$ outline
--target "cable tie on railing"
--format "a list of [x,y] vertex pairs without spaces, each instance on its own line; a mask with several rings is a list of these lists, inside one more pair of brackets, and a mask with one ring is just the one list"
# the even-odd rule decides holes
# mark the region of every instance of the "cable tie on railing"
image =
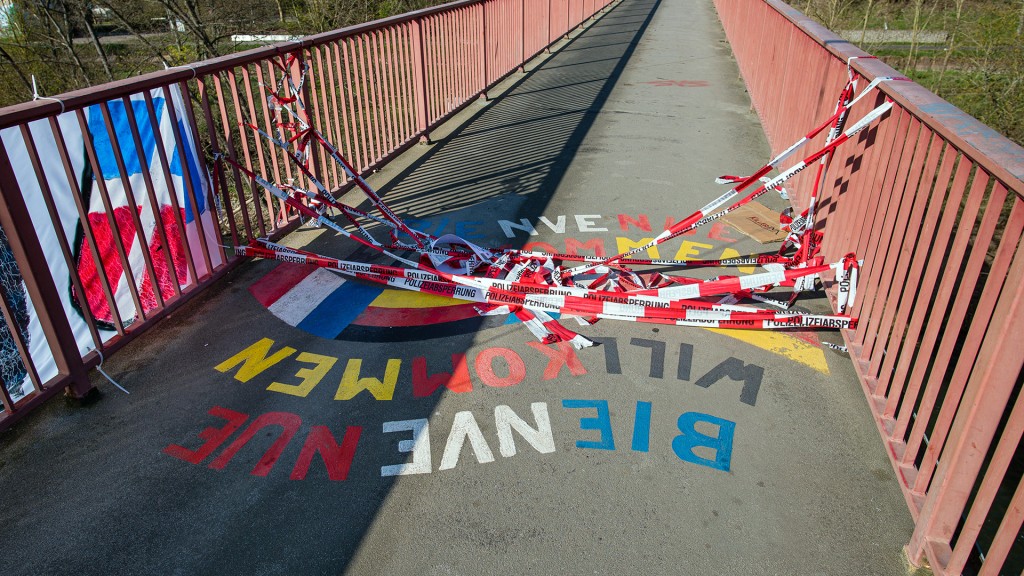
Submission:
[[31,77],[32,82],[33,96],[33,101],[40,100],[49,100],[54,101],[59,103],[61,107],[61,114],[65,113],[65,106],[62,100],[57,98],[41,96],[38,91],[36,79],[33,74]]
[[195,68],[190,64],[181,65],[177,66],[168,66],[166,62],[164,62],[164,69],[167,70],[186,68],[192,71],[192,79],[197,78],[197,72]]
[[853,73],[852,68],[852,61],[855,59],[877,59],[877,56],[853,56],[847,59],[847,63],[848,77],[852,80]]
[[96,368],[99,373],[105,377],[110,383],[123,392],[130,395],[130,392],[113,379],[102,367],[104,360],[102,352],[98,348],[97,351],[100,361]]

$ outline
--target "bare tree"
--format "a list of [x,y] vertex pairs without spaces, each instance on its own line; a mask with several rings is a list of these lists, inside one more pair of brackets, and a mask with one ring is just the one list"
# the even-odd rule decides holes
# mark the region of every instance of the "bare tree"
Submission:
[[114,76],[107,55],[96,33],[93,21],[93,14],[91,5],[81,6],[81,12],[84,25],[88,33],[91,43],[96,51],[108,80],[113,82]]
[[945,52],[938,77],[931,88],[936,94],[940,94],[943,80],[951,57],[958,47],[957,43],[959,30],[961,25],[965,0],[955,0],[956,11],[953,28],[950,33],[949,42]]

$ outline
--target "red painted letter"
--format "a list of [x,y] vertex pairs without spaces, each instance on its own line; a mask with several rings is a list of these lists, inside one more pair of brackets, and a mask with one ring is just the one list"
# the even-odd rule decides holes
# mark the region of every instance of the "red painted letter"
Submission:
[[582,243],[573,238],[566,238],[565,242],[567,254],[578,255],[580,249],[590,250],[594,251],[595,256],[602,257],[606,256],[606,253],[603,239],[599,238],[595,238]]
[[460,393],[472,391],[472,382],[464,354],[453,354],[451,358],[453,369],[451,374],[442,372],[432,375],[427,373],[426,357],[417,357],[413,359],[412,367],[413,397],[423,397],[432,395],[443,384],[452,392]]
[[632,224],[644,231],[651,232],[652,229],[646,214],[640,214],[636,220],[630,216],[623,214],[619,214],[618,218],[622,231],[629,231],[629,224]]
[[304,445],[290,476],[291,480],[304,480],[315,454],[319,453],[326,467],[330,481],[344,481],[347,477],[361,433],[361,426],[351,426],[347,427],[341,443],[337,443],[329,429],[325,426],[314,426],[307,437]]
[[577,376],[586,374],[586,371],[576,354],[572,346],[566,342],[557,342],[554,347],[536,342],[527,342],[531,347],[541,352],[547,356],[549,361],[544,371],[543,378],[549,380],[556,378],[561,370],[562,366],[568,367],[572,375]]
[[221,428],[209,427],[202,431],[198,436],[206,442],[194,451],[175,444],[166,447],[163,452],[169,455],[193,464],[198,464],[207,457],[215,450],[248,419],[248,415],[224,408],[216,406],[209,410],[209,414],[229,421]]
[[282,433],[278,438],[264,454],[250,473],[255,476],[267,476],[288,443],[298,430],[301,425],[301,418],[294,414],[282,412],[270,412],[257,417],[241,435],[213,461],[208,466],[214,469],[223,469],[242,447],[256,435],[262,428],[273,425],[282,426]]
[[[521,382],[525,377],[525,365],[519,355],[513,350],[507,348],[496,347],[483,350],[475,360],[476,371],[484,384],[494,387],[504,387],[513,386]],[[495,374],[493,367],[493,360],[498,357],[503,357],[508,367],[508,376],[500,377]]]

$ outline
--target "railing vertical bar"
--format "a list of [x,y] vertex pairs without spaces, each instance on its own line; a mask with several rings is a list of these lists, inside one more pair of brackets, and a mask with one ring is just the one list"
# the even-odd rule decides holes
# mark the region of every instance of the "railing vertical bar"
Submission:
[[404,112],[409,101],[403,88],[403,75],[401,58],[403,42],[402,33],[403,27],[394,26],[388,28],[386,34],[388,47],[387,54],[387,60],[390,95],[390,110],[394,133],[393,142],[394,150],[400,147],[409,140],[405,120]]
[[[264,131],[268,134],[275,135],[275,129],[273,125],[272,115],[269,109],[267,98],[268,94],[266,90],[262,63],[257,63],[254,67],[256,74],[257,87],[260,104],[260,110],[262,113]],[[280,155],[275,146],[268,144],[268,154],[273,172],[273,176],[277,182],[283,182],[282,174],[280,169],[279,160]],[[271,204],[270,211],[270,217],[275,219],[274,215],[276,211]]]
[[367,98],[364,94],[364,74],[362,70],[362,58],[358,49],[360,42],[358,37],[351,37],[348,43],[351,70],[354,79],[351,84],[354,89],[354,106],[359,122],[359,139],[362,152],[360,163],[354,166],[358,171],[373,162],[374,152],[372,145],[372,129],[367,116]]
[[[974,548],[975,543],[1002,483],[1024,432],[1024,394],[1019,394],[1009,417],[1000,440],[988,466],[984,478],[972,503],[970,511],[960,532],[949,563],[946,568],[951,573],[961,572]],[[1024,202],[1015,199],[1007,221],[1003,239],[993,260],[989,278],[1004,278],[1018,249],[1018,241],[1024,229]],[[979,304],[977,308],[991,310],[995,300],[996,290],[986,290],[990,297],[989,301]],[[1002,534],[1003,539],[1011,536]]]
[[[929,363],[943,318],[940,312],[932,325],[933,316],[926,313],[930,300],[934,301],[936,288],[949,276],[941,276],[946,263],[957,215],[956,210],[943,210],[933,246],[928,255],[927,262],[917,301],[923,301],[922,310],[913,315],[911,330],[923,334],[916,357],[924,360],[914,363],[915,354],[910,354],[901,359],[897,367],[897,374],[910,374],[905,380],[904,393],[905,400],[899,411],[892,434],[894,438],[903,439],[915,408],[916,400],[925,381],[925,372]],[[939,204],[960,206],[962,202],[973,170],[973,164],[965,157],[960,157],[949,190]],[[908,465],[913,463],[916,455],[906,450],[901,462]]]
[[[50,126],[65,173],[66,178],[79,218],[79,223],[85,240],[89,248],[94,265],[97,271],[97,278],[108,305],[112,312],[114,330],[120,335],[124,336],[124,327],[119,315],[115,298],[105,271],[92,226],[88,218],[89,208],[84,202],[79,184],[78,175],[69,156],[65,140],[58,119],[54,116],[49,119]],[[91,310],[90,304],[84,290],[78,293],[80,307],[90,309],[90,316],[95,320],[95,315]],[[55,226],[60,222],[59,218],[53,220]]]
[[[67,317],[63,312],[63,304],[47,263],[42,247],[33,237],[34,230],[30,214],[5,146],[0,140],[0,194],[4,200],[0,204],[0,226],[8,237],[8,244],[23,278],[27,293],[36,310],[36,315],[49,346],[59,375],[66,375],[72,395],[83,398],[92,388],[77,342]],[[56,116],[50,116],[51,128],[58,130]],[[63,155],[67,155],[62,137],[59,142]]]
[[[252,79],[249,70],[249,65],[241,66],[242,80],[244,88],[245,101],[247,105],[248,115],[248,123],[254,126],[259,126],[259,120],[257,117],[257,108],[253,97],[252,84]],[[263,177],[267,178],[271,177],[267,170],[267,165],[263,146],[268,144],[263,141],[263,138],[250,132],[251,128],[241,128],[242,132],[252,133],[254,139],[257,158],[259,166],[259,172]],[[272,216],[274,212],[272,202],[268,202],[268,213]]]
[[[918,121],[904,111],[892,150],[886,173],[887,177],[875,191],[865,213],[861,216],[863,223],[861,228],[860,241],[856,247],[850,250],[864,258],[866,264],[859,281],[858,293],[860,310],[868,310],[874,295],[873,277],[877,275],[877,268],[883,264],[874,258],[878,245],[879,228],[884,225],[887,214],[886,207],[892,199],[892,192],[896,187],[895,180],[901,167],[905,168],[910,161],[914,145],[917,141],[920,125]],[[868,339],[868,331],[859,327],[855,335],[856,344],[861,348],[861,357],[868,357],[871,353],[871,347],[864,344]],[[908,121],[905,126],[902,121]]]
[[490,51],[487,26],[488,26],[487,9],[488,1],[484,0],[478,4],[480,13],[478,34],[478,38],[481,46],[479,63],[482,80],[481,86],[485,87],[489,85],[491,78],[488,65],[488,58]]
[[[239,138],[238,145],[242,150],[246,168],[250,170],[254,168],[251,157],[249,141],[250,137],[243,129],[244,121],[240,97],[238,91],[237,80],[234,69],[229,69],[225,72],[230,91],[231,101],[235,114],[235,125],[225,122],[224,129],[226,133],[232,133],[237,129]],[[253,181],[252,184],[253,209],[260,237],[267,236],[269,227],[264,219],[261,204],[257,199],[257,194],[260,189]],[[230,146],[233,151],[235,146]],[[190,178],[186,182],[190,182]],[[187,184],[186,188],[190,188]]]
[[[286,55],[278,55],[273,59],[267,61],[267,73],[272,87],[276,90],[278,85],[279,80],[277,79],[278,69],[275,64],[280,60],[282,68],[286,60]],[[284,169],[285,178],[290,181],[299,179],[301,174],[297,168],[293,174],[292,161],[289,154],[283,150],[278,149]],[[278,107],[273,112],[272,116],[273,122],[280,124],[292,120],[285,117],[287,114]],[[287,82],[287,73],[281,71],[281,92],[290,94],[291,89]],[[279,203],[281,215],[285,215],[288,211],[281,200]],[[279,219],[273,212],[271,216],[276,223]],[[283,128],[281,131],[283,136]]]
[[358,101],[358,84],[352,79],[355,71],[351,47],[352,38],[347,38],[339,42],[342,55],[342,62],[345,78],[345,82],[348,87],[346,91],[348,98],[348,116],[350,120],[350,130],[353,141],[353,146],[350,155],[354,162],[353,167],[362,166],[365,162],[365,141],[363,135],[365,131],[362,127],[361,118],[361,111]]
[[383,70],[379,42],[379,35],[377,31],[372,31],[366,35],[368,60],[372,90],[371,95],[372,107],[375,113],[375,119],[377,128],[378,146],[379,153],[376,162],[387,156],[391,149],[388,141],[389,131],[387,126],[384,102],[384,95],[382,74]]
[[[896,322],[901,327],[901,335],[906,343],[916,343],[920,341],[920,323],[915,323],[912,313],[920,300],[920,287],[927,258],[916,256],[918,250],[931,249],[942,208],[946,190],[951,180],[953,168],[956,162],[957,151],[940,139],[941,143],[944,147],[940,167],[934,186],[929,185],[930,199],[918,233],[917,249],[908,255],[909,262],[905,264],[908,271],[905,281],[901,307],[898,311]],[[907,363],[902,362],[904,357],[912,357],[915,351],[904,344],[901,355],[887,355],[881,369],[878,384],[879,395],[884,395],[892,382],[905,382]],[[888,417],[894,417],[900,394],[891,394],[888,399],[884,414]]]
[[[10,300],[4,286],[0,285],[0,307],[11,338],[12,338],[20,359],[29,377],[35,392],[42,392],[44,388],[31,355],[30,349],[26,343],[21,328],[14,317]],[[8,382],[0,380],[0,399],[6,412],[14,412],[14,403],[7,389]]]
[[[159,202],[156,197],[156,192],[149,166],[149,159],[145,157],[143,145],[138,128],[138,121],[128,96],[122,98],[125,108],[127,119],[130,125],[133,142],[145,185],[152,215],[154,219],[156,236],[159,241],[165,262],[174,292],[173,298],[181,295],[180,282],[174,262],[170,243],[165,230]],[[154,290],[162,308],[165,304],[159,289],[159,284],[154,276]]]
[[444,104],[439,110],[439,117],[447,115],[453,107],[453,102],[462,96],[459,79],[460,73],[460,67],[458,47],[454,40],[456,34],[455,30],[461,18],[461,10],[457,9],[450,14],[448,18],[440,18],[439,45],[441,52],[441,59],[443,78],[438,87],[440,92],[439,97],[444,94]]
[[[932,370],[932,360],[941,361],[938,356],[932,354],[935,344],[942,346],[941,336],[945,331],[939,329],[945,324],[953,289],[957,282],[963,259],[964,253],[967,249],[988,182],[988,175],[977,169],[966,203],[963,208],[963,214],[952,245],[949,252],[941,281],[929,314],[930,319],[935,323],[922,346],[921,352],[912,375],[912,381],[920,380],[925,381],[926,374],[936,375]],[[931,414],[940,393],[944,380],[941,376],[928,378],[917,412],[918,416],[908,438],[904,461],[908,464],[914,460],[906,460],[912,454],[916,455],[924,436]],[[919,474],[915,492],[922,492],[921,487],[926,486],[929,478]],[[913,403],[909,402],[908,410],[913,410]],[[908,413],[903,418],[909,420],[912,414]]]
[[[266,178],[271,176],[267,171],[263,148],[264,144],[268,145],[268,152],[277,182],[282,182],[277,164],[277,156],[272,143],[263,143],[263,138],[255,135],[257,155],[259,162],[261,175]],[[254,126],[259,126],[259,121],[256,115],[256,108],[251,87],[251,79],[247,66],[242,66],[243,80],[246,90],[246,97],[248,106],[250,123]],[[260,98],[261,104],[260,108],[263,112],[265,129],[266,134],[274,135],[274,131],[270,126],[266,98],[260,85],[263,84],[261,67],[258,63],[255,67],[257,78],[257,84],[261,91]],[[276,223],[276,216],[275,199],[269,191],[264,191],[263,200],[267,208],[268,217]],[[259,203],[255,198],[256,192],[254,189],[254,202]]]
[[[227,179],[223,169],[223,162],[217,160],[215,174],[218,178],[222,200],[222,205],[229,227],[232,244],[238,247],[239,243],[238,231],[231,200]],[[212,154],[217,158],[221,155],[220,148],[216,134],[214,121],[209,99],[208,88],[206,84],[208,77],[197,79],[197,87],[206,124]],[[187,261],[191,264],[191,258]],[[241,208],[244,210],[244,203]]]
[[387,106],[386,111],[389,121],[389,130],[391,134],[391,141],[389,150],[396,151],[406,140],[401,122],[402,97],[399,85],[400,74],[396,57],[398,50],[397,32],[396,27],[389,27],[381,32],[384,49],[384,62]]
[[[349,85],[345,83],[343,79],[344,73],[342,67],[346,65],[343,60],[340,40],[331,44],[334,54],[334,71],[338,85],[342,87],[342,92],[337,98],[340,111],[339,136],[337,143],[338,148],[347,158],[356,159],[356,147],[353,141],[355,129],[352,124],[352,117],[346,97],[350,92]],[[344,183],[348,181],[348,175],[343,173],[340,181]]]
[[[335,75],[336,68],[332,52],[333,42],[320,47],[326,71],[325,97],[330,100],[324,104],[330,112],[333,130],[325,134],[340,151],[345,151],[342,127],[337,95],[339,88],[339,84],[336,80]],[[345,181],[344,169],[339,171],[336,163],[325,158],[326,162],[331,166],[334,179],[333,187],[340,187]]]
[[416,96],[411,75],[411,65],[412,61],[411,48],[411,26],[407,23],[403,23],[395,29],[396,43],[396,51],[395,58],[398,74],[399,99],[398,104],[400,112],[399,116],[402,136],[401,143],[408,142],[416,131],[415,123]]
[[[208,277],[213,274],[213,267],[205,232],[205,226],[202,220],[198,202],[200,192],[197,187],[201,188],[201,183],[193,181],[193,176],[188,160],[188,149],[185,145],[184,138],[181,128],[183,124],[176,111],[169,86],[163,86],[163,92],[168,103],[167,108],[173,130],[174,141],[183,173],[185,200],[191,207],[199,244]],[[183,243],[188,245],[187,236],[183,236]],[[197,285],[203,278],[196,277]],[[208,198],[204,197],[204,201],[209,202]],[[236,107],[238,102],[236,94]],[[197,165],[200,160],[196,159]]]
[[[869,313],[880,300],[881,279],[887,266],[885,248],[882,239],[890,239],[895,226],[901,203],[906,195],[903,193],[906,186],[910,168],[915,159],[923,155],[920,151],[924,145],[921,141],[922,134],[921,123],[915,118],[911,118],[896,172],[886,185],[881,189],[882,197],[877,210],[869,214],[870,239],[863,254],[866,264],[859,281],[858,296],[863,295],[862,311]],[[886,353],[875,345],[878,339],[877,326],[877,319],[867,316],[858,327],[863,354],[870,360],[877,354]]]
[[425,55],[425,62],[429,65],[428,88],[429,101],[432,105],[428,118],[430,123],[443,116],[443,109],[445,105],[444,90],[445,83],[444,76],[447,63],[444,59],[442,28],[443,22],[442,17],[439,15],[428,20],[427,33],[425,37],[427,51]]
[[[227,115],[228,113],[219,74],[213,74],[212,77],[216,94],[218,107],[220,111],[221,128],[225,142],[225,148],[229,159],[234,163],[238,161],[234,143],[231,133],[230,123]],[[231,168],[234,178],[239,205],[246,234],[245,244],[258,237],[253,232],[251,220],[248,213],[249,207],[244,195],[244,190],[240,172],[232,163]],[[259,202],[255,201],[257,190],[257,184],[250,179],[250,189],[253,193],[254,203],[258,206]],[[210,128],[211,140],[217,139],[217,133],[211,123]],[[259,236],[265,235],[265,231],[261,228]]]
[[[7,389],[5,383],[0,383],[0,403],[2,403],[3,411],[0,415],[0,425],[12,414],[17,411],[12,398]],[[3,306],[5,306],[4,315],[6,319],[9,315],[5,307],[8,306],[6,295],[3,295]],[[33,379],[33,384],[35,391],[42,390],[41,384],[37,384]],[[8,326],[11,327],[11,322],[8,320]],[[16,332],[16,326],[11,330]]]
[[[125,196],[138,244],[139,252],[142,256],[144,269],[150,280],[156,302],[157,308],[163,308],[164,302],[159,289],[159,283],[148,248],[149,242],[145,235],[135,196],[135,192],[128,175],[117,132],[113,125],[108,103],[104,102],[99,105],[120,178],[125,191]],[[144,321],[147,317],[146,308],[141,303],[142,294],[139,294],[140,300],[140,306],[138,313]],[[127,117],[127,110],[132,107],[131,100],[126,98],[121,101],[124,103]],[[138,131],[138,127],[130,122],[130,131],[135,135]],[[137,281],[133,274],[129,280],[133,287]],[[128,255],[133,251],[129,246]],[[140,171],[143,165],[140,161]],[[159,219],[156,226],[159,227]]]
[[[211,214],[216,214],[214,184],[202,146],[202,140],[199,135],[198,126],[188,85],[185,81],[178,82],[179,91],[182,97],[182,107],[185,112],[185,123],[190,131],[196,150],[195,158],[200,176],[209,187],[208,193],[204,197],[204,203],[209,206]],[[211,253],[215,250],[223,256],[223,252],[220,243],[221,233],[219,223],[213,222],[214,237],[218,239],[218,245],[204,248],[204,255],[210,265],[209,272],[213,273],[212,261],[210,263]],[[202,233],[205,241],[205,225],[200,220],[197,224],[197,231]]]
[[410,40],[411,56],[411,72],[413,76],[413,87],[415,95],[415,121],[416,131],[421,134],[423,139],[428,139],[427,130],[429,113],[426,54],[425,25],[430,21],[429,17],[421,21],[417,20],[412,23],[411,28],[412,35]]
[[902,179],[897,183],[899,187],[890,192],[897,202],[890,202],[890,211],[893,215],[886,218],[887,227],[883,233],[888,242],[880,239],[873,261],[880,264],[872,268],[878,273],[873,278],[877,291],[864,325],[868,335],[864,348],[868,350],[880,349],[882,353],[873,352],[867,375],[871,378],[876,378],[883,356],[897,352],[887,348],[891,328],[885,322],[884,312],[891,309],[893,303],[890,298],[890,291],[899,242],[905,239],[907,220],[911,211],[918,205],[916,192],[927,156],[931,149],[932,132],[926,127],[922,125],[906,179]]
[[[925,455],[919,466],[918,486],[924,491],[923,479],[931,476],[944,444],[961,396],[974,366],[974,361],[981,346],[991,308],[985,309],[984,295],[989,294],[994,308],[999,282],[989,275],[995,286],[986,282],[983,298],[974,309],[966,341],[957,349],[956,339],[948,337],[942,339],[931,370],[931,381],[936,382],[946,374],[954,353],[959,354],[948,388],[943,395],[942,405],[931,432]],[[954,335],[960,333],[971,307],[971,300],[980,277],[995,230],[999,222],[1006,197],[1006,190],[998,181],[992,191],[980,225],[972,243],[974,249],[970,251],[966,267],[960,273],[961,278],[943,331]],[[918,439],[913,433],[907,445],[913,445]],[[932,412],[921,410],[918,415],[926,415]],[[915,426],[915,430],[920,429],[923,438],[924,428]]]
[[[322,61],[314,57],[318,52],[317,46],[310,46],[307,52],[299,52],[300,56],[307,65],[307,73],[301,88],[303,92],[302,99],[305,105],[306,118],[310,125],[318,130],[326,125],[327,129],[325,136],[330,134],[330,124],[326,119],[327,115],[326,106],[323,99],[322,66]],[[309,151],[310,157],[308,161],[310,170],[321,183],[329,189],[333,186],[328,178],[330,171],[334,166],[326,162],[327,159],[318,154],[318,146],[310,146]],[[307,189],[313,189],[314,185],[311,180],[307,178]],[[301,70],[296,70],[297,75],[301,75]]]
[[[330,139],[331,126],[326,98],[326,88],[323,78],[324,67],[320,51],[318,46],[311,46],[303,57],[308,67],[304,85],[302,89],[307,93],[302,97],[306,104],[307,115],[310,125],[322,133],[326,139]],[[331,179],[332,170],[336,169],[336,165],[326,162],[327,158],[318,157],[310,159],[311,170],[326,188],[331,189],[334,185]],[[309,189],[313,189],[312,182],[308,182]],[[315,147],[310,148],[311,155]]]
[[[179,231],[179,236],[182,240],[181,245],[186,258],[187,269],[189,275],[186,282],[190,279],[195,281],[198,277],[195,267],[195,263],[190,244],[186,241],[187,235],[186,228],[180,214],[181,210],[172,182],[173,182],[170,170],[170,163],[167,157],[166,149],[162,139],[155,147],[164,179],[169,188],[168,195],[174,217],[174,221]],[[148,119],[154,135],[161,134],[155,107],[150,91],[145,91],[143,95],[145,100]],[[169,106],[169,100],[165,100],[165,105]]]
[[911,192],[912,207],[902,213],[889,245],[887,260],[890,264],[884,278],[885,287],[882,291],[884,306],[879,326],[882,335],[881,344],[889,352],[884,355],[875,355],[867,373],[875,376],[879,383],[889,380],[881,374],[884,361],[897,356],[899,351],[903,348],[905,325],[896,322],[897,312],[906,306],[905,300],[915,296],[906,291],[907,283],[913,281],[909,277],[910,257],[919,246],[917,241],[924,212],[929,199],[933,179],[936,173],[943,145],[942,139],[928,129],[930,140],[923,170],[913,172],[914,186],[907,189]]
[[[87,162],[93,172],[95,184],[99,192],[101,201],[104,207],[107,223],[111,230],[111,240],[123,273],[129,294],[137,315],[143,318],[141,301],[135,285],[134,276],[122,239],[120,227],[116,220],[103,173],[100,166],[84,111],[80,109],[74,112],[82,133]],[[115,309],[116,307],[116,286],[120,284],[120,278],[116,278],[115,283]],[[123,323],[118,310],[116,317],[119,323]],[[103,123],[107,123],[106,117]],[[107,126],[108,131],[112,128]],[[106,271],[104,266],[104,276]]]
[[1007,505],[1007,511],[999,525],[996,535],[988,549],[984,562],[977,576],[996,576],[1002,569],[1012,547],[1016,542],[1024,521],[1024,481],[1017,486],[1011,499]]
[[379,129],[377,125],[377,110],[373,72],[373,64],[369,62],[370,58],[368,42],[364,33],[356,37],[356,43],[358,47],[359,57],[360,75],[364,90],[362,103],[366,119],[367,135],[371,151],[368,161],[364,166],[359,166],[361,170],[378,161],[382,156]]
[[470,18],[470,7],[457,10],[447,30],[447,35],[446,39],[448,44],[451,79],[454,90],[453,97],[448,100],[445,110],[446,115],[453,111],[457,105],[469,92],[470,79],[475,75],[475,68],[472,64],[477,59],[469,60],[468,55],[468,46],[462,39],[470,37],[471,32],[467,29]]
[[1006,334],[1024,322],[1024,258],[1016,257],[1013,262],[1004,282],[993,290],[999,292],[990,326],[975,325],[986,334],[961,402],[961,406],[949,434],[950,443],[943,449],[943,459],[938,467],[907,550],[911,561],[919,563],[926,545],[935,541],[947,546],[959,524],[1003,413],[1024,365],[1024,349],[1016,339],[1006,338]]
[[[22,124],[19,128],[28,151],[30,160],[39,185],[41,194],[68,270],[72,287],[77,294],[84,295],[85,293],[80,275],[77,269],[73,253],[63,226],[57,224],[61,221],[46,174],[43,168],[31,129],[29,124]],[[95,346],[99,348],[102,342],[97,329],[95,319],[87,302],[81,307],[81,312],[91,335]],[[97,256],[94,251],[93,256],[95,261]],[[72,187],[72,192],[77,194],[76,190]]]
[[379,100],[379,82],[378,67],[379,63],[376,50],[375,33],[371,31],[359,36],[366,81],[366,93],[370,123],[373,127],[372,131],[376,151],[372,163],[378,163],[386,154],[386,142],[383,137],[384,129],[381,119],[381,108]]

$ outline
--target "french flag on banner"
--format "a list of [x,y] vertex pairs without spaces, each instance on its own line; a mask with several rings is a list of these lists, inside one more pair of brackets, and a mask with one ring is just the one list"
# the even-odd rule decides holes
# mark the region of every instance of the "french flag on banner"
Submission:
[[[88,209],[87,222],[95,242],[95,251],[86,238],[81,221],[74,239],[75,263],[83,283],[84,294],[72,293],[76,308],[86,303],[99,325],[112,330],[115,318],[101,281],[101,266],[110,284],[119,317],[126,325],[139,318],[129,285],[135,285],[144,313],[158,307],[157,293],[164,301],[173,296],[175,284],[182,289],[195,282],[188,270],[186,244],[191,254],[196,273],[201,277],[209,273],[199,238],[203,234],[210,253],[210,264],[215,268],[223,262],[217,222],[212,213],[210,177],[200,167],[191,130],[185,123],[187,116],[180,90],[172,86],[170,103],[162,90],[152,90],[151,97],[158,128],[155,132],[143,94],[132,96],[130,102],[141,146],[139,151],[132,134],[131,120],[123,100],[108,101],[112,128],[127,178],[123,179],[115,148],[99,105],[91,106],[85,111],[91,143],[96,155],[95,165],[86,159],[81,179],[81,192]],[[130,271],[124,267],[114,237],[121,238]],[[105,187],[113,213],[108,216],[102,191]],[[135,226],[136,215],[141,223],[145,243],[141,242]],[[155,275],[148,274],[144,257],[149,253]],[[152,185],[152,195],[146,183],[144,170],[148,170]],[[134,201],[136,214],[128,201],[129,193]],[[177,122],[173,122],[169,109],[172,105]],[[164,151],[167,166],[161,161],[160,149]]]

